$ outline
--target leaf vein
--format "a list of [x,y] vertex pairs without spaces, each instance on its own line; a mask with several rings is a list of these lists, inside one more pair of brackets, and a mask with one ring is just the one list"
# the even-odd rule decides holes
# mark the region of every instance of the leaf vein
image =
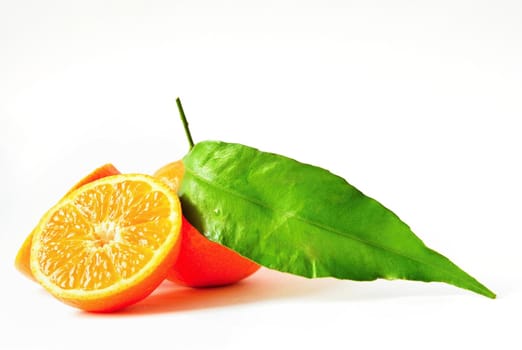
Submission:
[[[342,231],[331,226],[316,222],[298,215],[293,211],[283,215],[285,219],[271,231],[276,231],[280,226],[290,218],[297,220],[309,225],[314,226],[329,232],[345,238],[354,240],[367,245],[402,257],[413,261],[422,264],[433,267],[442,268],[441,266],[436,266],[407,255],[396,250],[385,247],[374,242],[360,238],[346,231]],[[210,180],[205,178],[198,174],[196,174],[190,169],[185,169],[189,174],[209,186],[227,193],[233,197],[236,197],[266,209],[277,213],[279,211],[274,208],[261,201],[252,199],[252,198],[245,196],[227,187],[218,187]],[[450,271],[443,268],[445,270]]]

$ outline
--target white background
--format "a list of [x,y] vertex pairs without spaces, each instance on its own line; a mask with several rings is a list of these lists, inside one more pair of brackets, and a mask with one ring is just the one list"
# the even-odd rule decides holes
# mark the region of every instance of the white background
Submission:
[[[521,163],[522,71],[522,3],[518,1],[18,1],[0,0],[0,240],[0,349],[77,349],[112,348],[219,349],[314,348],[453,349],[460,348],[521,349],[522,284],[520,255],[522,179]],[[75,182],[100,164],[112,161],[121,171],[151,173],[164,164],[182,157],[188,149],[173,99],[181,96],[195,140],[218,139],[246,144],[328,168],[398,213],[429,246],[441,252],[499,294],[495,301],[444,284],[397,281],[357,282],[325,279],[311,281],[264,270],[237,286],[211,290],[181,289],[166,283],[150,298],[121,314],[97,315],[81,312],[60,303],[15,270],[12,263],[19,246],[43,213]]]

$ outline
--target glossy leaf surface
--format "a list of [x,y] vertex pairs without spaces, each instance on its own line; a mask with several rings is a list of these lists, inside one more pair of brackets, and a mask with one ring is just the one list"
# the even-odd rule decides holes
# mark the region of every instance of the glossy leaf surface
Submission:
[[336,278],[368,281],[379,278],[445,282],[493,298],[493,293],[442,255],[430,249],[391,211],[375,200],[365,195],[343,179],[321,168],[301,163],[286,157],[261,151],[247,146],[214,141],[197,143],[184,159],[186,171],[180,193],[184,213],[191,223],[210,240],[220,243],[269,268],[311,278],[331,276]]

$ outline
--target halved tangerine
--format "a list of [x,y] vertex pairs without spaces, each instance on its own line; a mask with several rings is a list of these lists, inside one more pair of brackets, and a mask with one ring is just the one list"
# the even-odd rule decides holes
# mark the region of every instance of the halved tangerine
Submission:
[[[34,280],[31,270],[30,265],[30,255],[32,243],[33,235],[32,231],[26,238],[21,246],[18,251],[17,255],[15,259],[15,267],[23,274],[29,278]],[[77,182],[66,194],[66,195],[70,193],[80,187],[86,184],[104,177],[112,175],[120,174],[119,170],[112,164],[108,163],[97,168]]]
[[181,207],[177,194],[161,181],[151,176],[138,174],[109,176],[87,184],[68,194],[46,213],[34,231],[30,257],[31,271],[36,280],[55,297],[70,305],[89,311],[103,312],[114,311],[132,304],[146,297],[164,280],[176,260],[180,245]]

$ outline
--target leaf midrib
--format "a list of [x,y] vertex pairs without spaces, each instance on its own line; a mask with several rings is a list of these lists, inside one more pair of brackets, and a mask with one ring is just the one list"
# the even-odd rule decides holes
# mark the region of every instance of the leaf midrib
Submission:
[[[429,267],[443,270],[456,277],[461,278],[459,275],[443,266],[435,265],[404,254],[404,253],[383,246],[371,241],[365,240],[350,233],[336,229],[328,225],[317,223],[307,218],[305,218],[295,214],[295,212],[290,212],[293,213],[284,215],[288,218],[290,217],[309,225],[314,226],[342,237],[345,238],[360,242],[367,245],[404,258]],[[209,180],[187,168],[184,170],[190,174],[190,175],[211,187],[217,190],[221,190],[234,197],[237,197],[248,202],[274,212],[278,212],[278,210],[269,206],[265,203],[245,196],[226,187],[219,187]],[[432,250],[425,246],[425,248],[431,251]]]

